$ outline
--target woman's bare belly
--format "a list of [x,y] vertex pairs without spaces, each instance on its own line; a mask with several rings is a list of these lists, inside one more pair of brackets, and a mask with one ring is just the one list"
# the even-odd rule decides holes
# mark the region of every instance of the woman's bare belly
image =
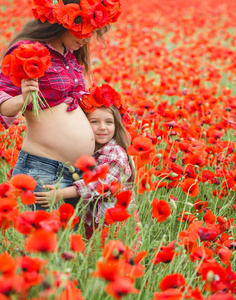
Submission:
[[81,155],[92,155],[95,147],[95,141],[92,129],[85,115],[79,106],[76,110],[68,112],[66,110],[68,106],[64,103],[51,108],[52,112],[48,109],[44,109],[42,115],[40,115],[40,121],[34,116],[33,116],[31,111],[26,111],[25,115],[27,123],[27,135],[22,147],[23,150],[28,153],[44,157],[60,161],[64,163],[69,161],[72,165]]

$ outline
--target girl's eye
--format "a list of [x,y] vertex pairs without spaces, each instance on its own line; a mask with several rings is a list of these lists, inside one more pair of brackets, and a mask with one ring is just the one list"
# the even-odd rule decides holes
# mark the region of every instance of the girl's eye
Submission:
[[108,124],[113,124],[113,121],[107,121]]
[[90,121],[91,124],[97,123],[97,121]]

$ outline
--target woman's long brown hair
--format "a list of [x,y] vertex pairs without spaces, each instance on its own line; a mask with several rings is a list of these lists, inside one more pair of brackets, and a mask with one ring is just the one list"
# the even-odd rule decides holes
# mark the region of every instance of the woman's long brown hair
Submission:
[[[26,23],[19,34],[17,34],[6,48],[0,57],[2,61],[2,59],[5,54],[12,45],[21,40],[26,40],[42,42],[49,42],[60,37],[67,29],[57,23],[52,24],[47,21],[43,23],[39,20],[32,19]],[[90,78],[90,49],[89,44],[85,44],[84,46],[74,52],[75,56],[78,61],[80,65],[84,66],[84,73],[86,77]],[[104,43],[104,34],[110,29],[110,25],[106,25],[106,26],[96,31],[96,37],[98,41]],[[81,0],[63,0],[64,4],[74,3],[79,4]]]

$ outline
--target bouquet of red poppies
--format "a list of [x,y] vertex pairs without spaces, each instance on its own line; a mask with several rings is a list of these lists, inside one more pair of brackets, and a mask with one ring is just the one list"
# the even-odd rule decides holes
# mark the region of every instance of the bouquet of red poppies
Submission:
[[[13,84],[20,87],[22,79],[34,79],[39,78],[43,76],[47,68],[51,66],[51,57],[48,49],[40,43],[36,42],[37,43],[26,44],[22,44],[11,53],[5,56],[2,62],[2,73],[7,76],[9,76]],[[29,95],[31,94],[32,100],[33,113],[38,117],[40,112],[42,112],[42,107],[49,107],[44,97],[41,92],[41,98],[36,91],[30,91],[22,109],[23,114],[27,106],[28,100]]]

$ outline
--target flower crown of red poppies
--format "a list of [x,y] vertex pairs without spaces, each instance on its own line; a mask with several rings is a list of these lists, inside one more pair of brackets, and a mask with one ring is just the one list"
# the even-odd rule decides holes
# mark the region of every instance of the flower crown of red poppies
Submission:
[[80,103],[81,108],[87,113],[90,113],[94,111],[99,107],[103,106],[108,107],[115,106],[119,111],[122,117],[127,111],[128,107],[124,102],[123,98],[122,97],[115,89],[110,86],[106,84],[102,84],[101,86],[92,87],[89,89],[89,93],[83,95],[81,100]]
[[64,4],[62,0],[33,0],[33,5],[32,9],[34,18],[43,22],[47,21],[52,24],[57,23],[70,30],[71,34],[79,38],[91,37],[93,31],[105,26],[108,24],[116,22],[122,11],[120,7],[120,0],[80,0],[80,4],[72,3],[68,4]]

